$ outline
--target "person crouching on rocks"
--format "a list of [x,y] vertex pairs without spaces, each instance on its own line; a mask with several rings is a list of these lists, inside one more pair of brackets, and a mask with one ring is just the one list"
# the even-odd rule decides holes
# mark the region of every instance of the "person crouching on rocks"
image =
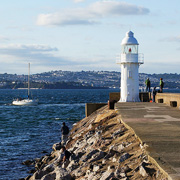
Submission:
[[60,155],[58,163],[60,165],[62,165],[62,168],[66,168],[70,162],[69,157],[70,159],[71,153],[67,150],[66,149],[64,146],[62,146],[60,151]]
[[64,121],[63,124],[63,125],[61,129],[62,136],[61,137],[61,144],[64,145],[65,145],[68,139],[69,130],[68,125],[67,127]]

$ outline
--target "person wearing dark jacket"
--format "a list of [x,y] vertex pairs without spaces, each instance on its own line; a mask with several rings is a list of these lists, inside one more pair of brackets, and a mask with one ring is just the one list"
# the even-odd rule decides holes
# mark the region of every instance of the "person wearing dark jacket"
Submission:
[[152,92],[153,96],[153,102],[155,102],[155,98],[157,91],[156,92],[156,88],[155,86]]
[[65,146],[62,146],[59,152],[59,154],[60,152],[59,157],[56,162],[57,162],[57,165],[59,165],[63,168],[66,168],[70,162],[71,153],[67,150]]
[[63,125],[61,129],[62,136],[61,137],[61,141],[62,145],[65,145],[68,139],[69,130],[68,125],[67,127],[64,121],[63,124]]
[[164,85],[163,78],[160,78],[160,93],[164,92],[163,91]]

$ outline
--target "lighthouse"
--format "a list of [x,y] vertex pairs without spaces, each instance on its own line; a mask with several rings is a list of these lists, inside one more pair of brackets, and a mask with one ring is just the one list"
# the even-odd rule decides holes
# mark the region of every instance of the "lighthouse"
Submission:
[[138,54],[138,46],[139,44],[135,37],[134,39],[134,34],[132,31],[128,31],[126,34],[125,38],[122,40],[121,45],[121,51],[120,60],[118,63],[121,67],[121,94],[119,102],[139,102],[139,68],[140,64],[143,64],[144,59],[143,54]]

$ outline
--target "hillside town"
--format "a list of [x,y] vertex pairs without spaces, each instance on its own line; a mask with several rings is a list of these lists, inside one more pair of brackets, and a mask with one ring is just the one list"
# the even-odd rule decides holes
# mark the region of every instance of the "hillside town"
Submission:
[[[50,89],[73,88],[119,88],[120,86],[120,80],[121,76],[120,72],[112,71],[78,71],[80,72],[67,71],[57,70],[59,71],[54,71],[46,72],[38,74],[32,74],[30,78],[31,80],[31,87],[34,88]],[[151,86],[159,86],[159,79],[163,77],[165,84],[165,88],[173,88],[180,89],[180,74],[150,74],[140,73],[139,76],[139,82],[140,88],[144,88],[145,86],[145,81],[148,77],[149,78],[151,82]],[[27,86],[27,79],[28,79],[27,75],[23,75],[11,74],[3,73],[5,74],[0,74],[0,88],[3,89],[11,89],[26,88]]]

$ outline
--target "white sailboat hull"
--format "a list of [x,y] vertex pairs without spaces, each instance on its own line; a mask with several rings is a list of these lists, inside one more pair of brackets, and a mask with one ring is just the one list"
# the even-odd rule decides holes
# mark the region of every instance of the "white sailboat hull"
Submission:
[[34,106],[38,104],[38,100],[26,99],[22,99],[24,100],[16,100],[12,102],[13,105],[22,106]]

